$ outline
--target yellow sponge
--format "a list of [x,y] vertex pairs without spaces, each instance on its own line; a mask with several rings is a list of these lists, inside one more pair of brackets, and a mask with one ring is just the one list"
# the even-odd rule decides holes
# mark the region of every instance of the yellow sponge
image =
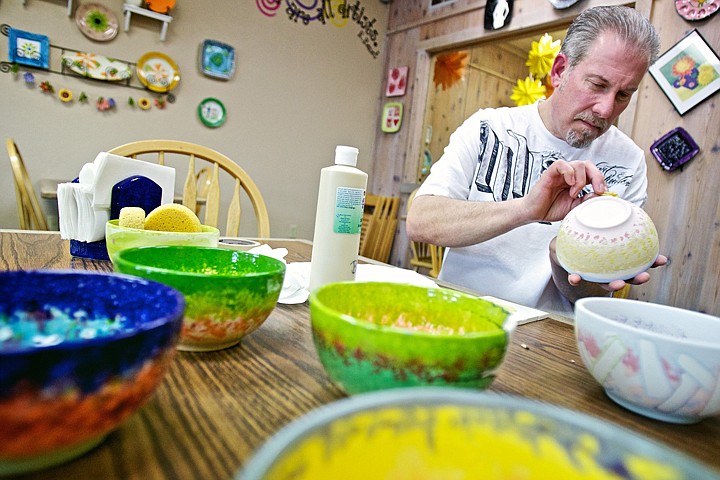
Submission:
[[145,220],[144,226],[146,230],[152,230],[182,232],[201,232],[202,230],[200,221],[195,213],[191,210],[183,205],[173,203],[169,203],[160,206],[151,211],[147,216]]
[[139,207],[124,207],[120,209],[118,224],[121,227],[141,229],[144,229],[145,217],[145,211]]

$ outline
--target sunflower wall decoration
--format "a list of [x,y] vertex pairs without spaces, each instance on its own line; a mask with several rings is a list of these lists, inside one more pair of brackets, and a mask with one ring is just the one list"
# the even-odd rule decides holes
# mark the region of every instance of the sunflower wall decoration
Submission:
[[435,60],[434,73],[433,80],[436,88],[441,86],[443,91],[453,86],[462,79],[464,72],[469,60],[467,52],[462,51],[458,52],[454,52],[438,55]]
[[547,98],[552,94],[553,88],[549,81],[549,73],[554,60],[558,53],[561,47],[561,40],[553,40],[551,35],[545,33],[539,40],[532,42],[526,63],[529,70],[529,76],[524,79],[519,79],[517,83],[513,88],[513,92],[510,98],[519,106],[532,104],[541,99]]

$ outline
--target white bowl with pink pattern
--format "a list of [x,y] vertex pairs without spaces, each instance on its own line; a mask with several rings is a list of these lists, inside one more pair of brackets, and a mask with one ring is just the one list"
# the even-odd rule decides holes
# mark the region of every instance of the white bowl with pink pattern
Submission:
[[615,196],[604,195],[587,200],[571,210],[562,222],[557,236],[556,247],[557,258],[561,266],[570,273],[578,274],[587,281],[605,283],[618,279],[627,280],[648,269],[655,261],[659,253],[659,241],[655,226],[648,214],[637,205]]
[[580,356],[592,376],[601,384],[609,398],[625,408],[648,417],[672,423],[695,423],[706,417],[720,414],[720,317],[675,307],[626,299],[603,297],[587,297],[575,303],[575,332]]

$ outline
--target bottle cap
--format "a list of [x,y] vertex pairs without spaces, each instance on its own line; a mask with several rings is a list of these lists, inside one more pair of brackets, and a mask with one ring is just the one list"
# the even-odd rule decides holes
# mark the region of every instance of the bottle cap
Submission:
[[357,162],[357,158],[359,150],[354,147],[338,145],[336,148],[335,159],[335,164],[352,166],[356,166]]

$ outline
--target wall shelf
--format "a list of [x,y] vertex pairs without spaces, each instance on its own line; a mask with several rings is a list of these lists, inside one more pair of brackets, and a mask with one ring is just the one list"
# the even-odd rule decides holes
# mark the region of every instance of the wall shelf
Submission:
[[173,20],[171,16],[159,13],[143,8],[128,4],[124,4],[123,8],[124,16],[124,31],[128,32],[130,25],[131,17],[133,13],[150,18],[155,19],[162,22],[160,37],[160,41],[164,41],[166,36],[168,25]]
[[[67,3],[67,12],[68,16],[72,16],[73,8],[73,0],[68,0]],[[22,0],[22,4],[25,5],[27,4],[26,0]]]

